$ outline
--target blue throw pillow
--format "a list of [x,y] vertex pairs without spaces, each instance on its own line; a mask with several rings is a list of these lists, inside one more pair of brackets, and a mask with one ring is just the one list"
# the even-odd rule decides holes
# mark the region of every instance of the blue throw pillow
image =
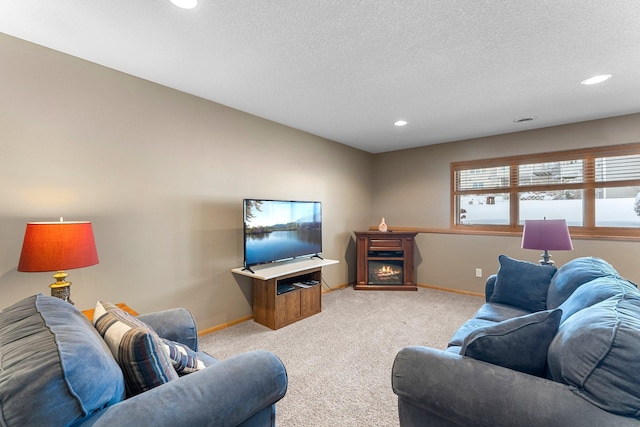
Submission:
[[547,357],[547,351],[558,329],[562,312],[558,309],[534,313],[506,320],[492,325],[479,328],[470,333],[465,339],[460,354],[500,366],[543,377],[546,375]]
[[546,310],[546,304],[548,288],[551,280],[557,270],[554,266],[534,264],[529,262],[517,260],[511,258],[505,255],[499,255],[500,268],[497,275],[494,291],[490,298],[490,302],[510,305],[522,308],[531,312]]
[[461,347],[466,337],[473,331],[483,327],[494,325],[495,321],[480,319],[474,317],[465,322],[454,334],[449,340],[448,347]]

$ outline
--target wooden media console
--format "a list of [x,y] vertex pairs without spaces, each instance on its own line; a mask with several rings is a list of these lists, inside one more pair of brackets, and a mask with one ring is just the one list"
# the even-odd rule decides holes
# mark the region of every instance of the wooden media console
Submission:
[[253,281],[253,315],[254,321],[275,330],[305,318],[321,312],[321,296],[322,266],[339,263],[335,260],[314,258],[303,260],[295,260],[290,262],[276,263],[265,266],[257,266],[251,271],[240,268],[231,269],[234,273],[252,277]]

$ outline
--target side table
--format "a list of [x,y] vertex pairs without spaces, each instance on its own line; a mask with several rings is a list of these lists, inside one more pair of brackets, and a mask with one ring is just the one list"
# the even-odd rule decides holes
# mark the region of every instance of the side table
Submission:
[[[117,303],[116,306],[120,308],[124,311],[134,316],[140,315],[139,314],[124,303]],[[84,310],[81,312],[91,321],[93,321],[93,317],[95,309],[94,307],[94,309],[90,309]]]

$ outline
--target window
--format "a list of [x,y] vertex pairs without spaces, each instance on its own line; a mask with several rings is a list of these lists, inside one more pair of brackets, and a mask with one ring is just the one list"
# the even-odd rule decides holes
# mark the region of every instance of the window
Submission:
[[610,236],[621,235],[640,236],[640,143],[616,146],[566,151],[525,156],[452,163],[452,227],[472,230],[515,231],[520,230],[526,219],[566,219],[574,234]]

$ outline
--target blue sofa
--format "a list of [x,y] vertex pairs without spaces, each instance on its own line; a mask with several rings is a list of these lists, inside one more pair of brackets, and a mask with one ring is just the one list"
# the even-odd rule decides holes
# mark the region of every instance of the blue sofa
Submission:
[[559,268],[528,263],[500,255],[500,270],[486,281],[486,301],[479,311],[454,334],[446,350],[416,346],[403,349],[397,354],[392,371],[392,387],[398,398],[400,426],[640,426],[640,293],[635,284],[621,277],[611,265],[602,259],[591,257],[577,258]]
[[[182,426],[275,426],[275,404],[285,395],[287,388],[287,374],[281,361],[274,354],[264,351],[247,352],[220,362],[198,350],[197,328],[191,314],[183,308],[136,316],[132,327],[119,323],[117,315],[128,322],[126,314],[109,311],[110,321],[94,325],[75,307],[59,299],[39,294],[18,302],[0,312],[0,426]],[[116,357],[139,357],[143,353],[147,357],[135,368],[117,363],[108,338],[123,327],[127,331],[120,336],[121,344]],[[128,383],[134,371],[141,381],[160,381],[161,385],[135,388]],[[156,377],[143,370],[153,365],[168,371]],[[166,343],[181,349],[169,357],[170,352],[158,350]],[[125,347],[131,337],[135,337],[135,345]],[[97,327],[106,325],[103,338]]]

